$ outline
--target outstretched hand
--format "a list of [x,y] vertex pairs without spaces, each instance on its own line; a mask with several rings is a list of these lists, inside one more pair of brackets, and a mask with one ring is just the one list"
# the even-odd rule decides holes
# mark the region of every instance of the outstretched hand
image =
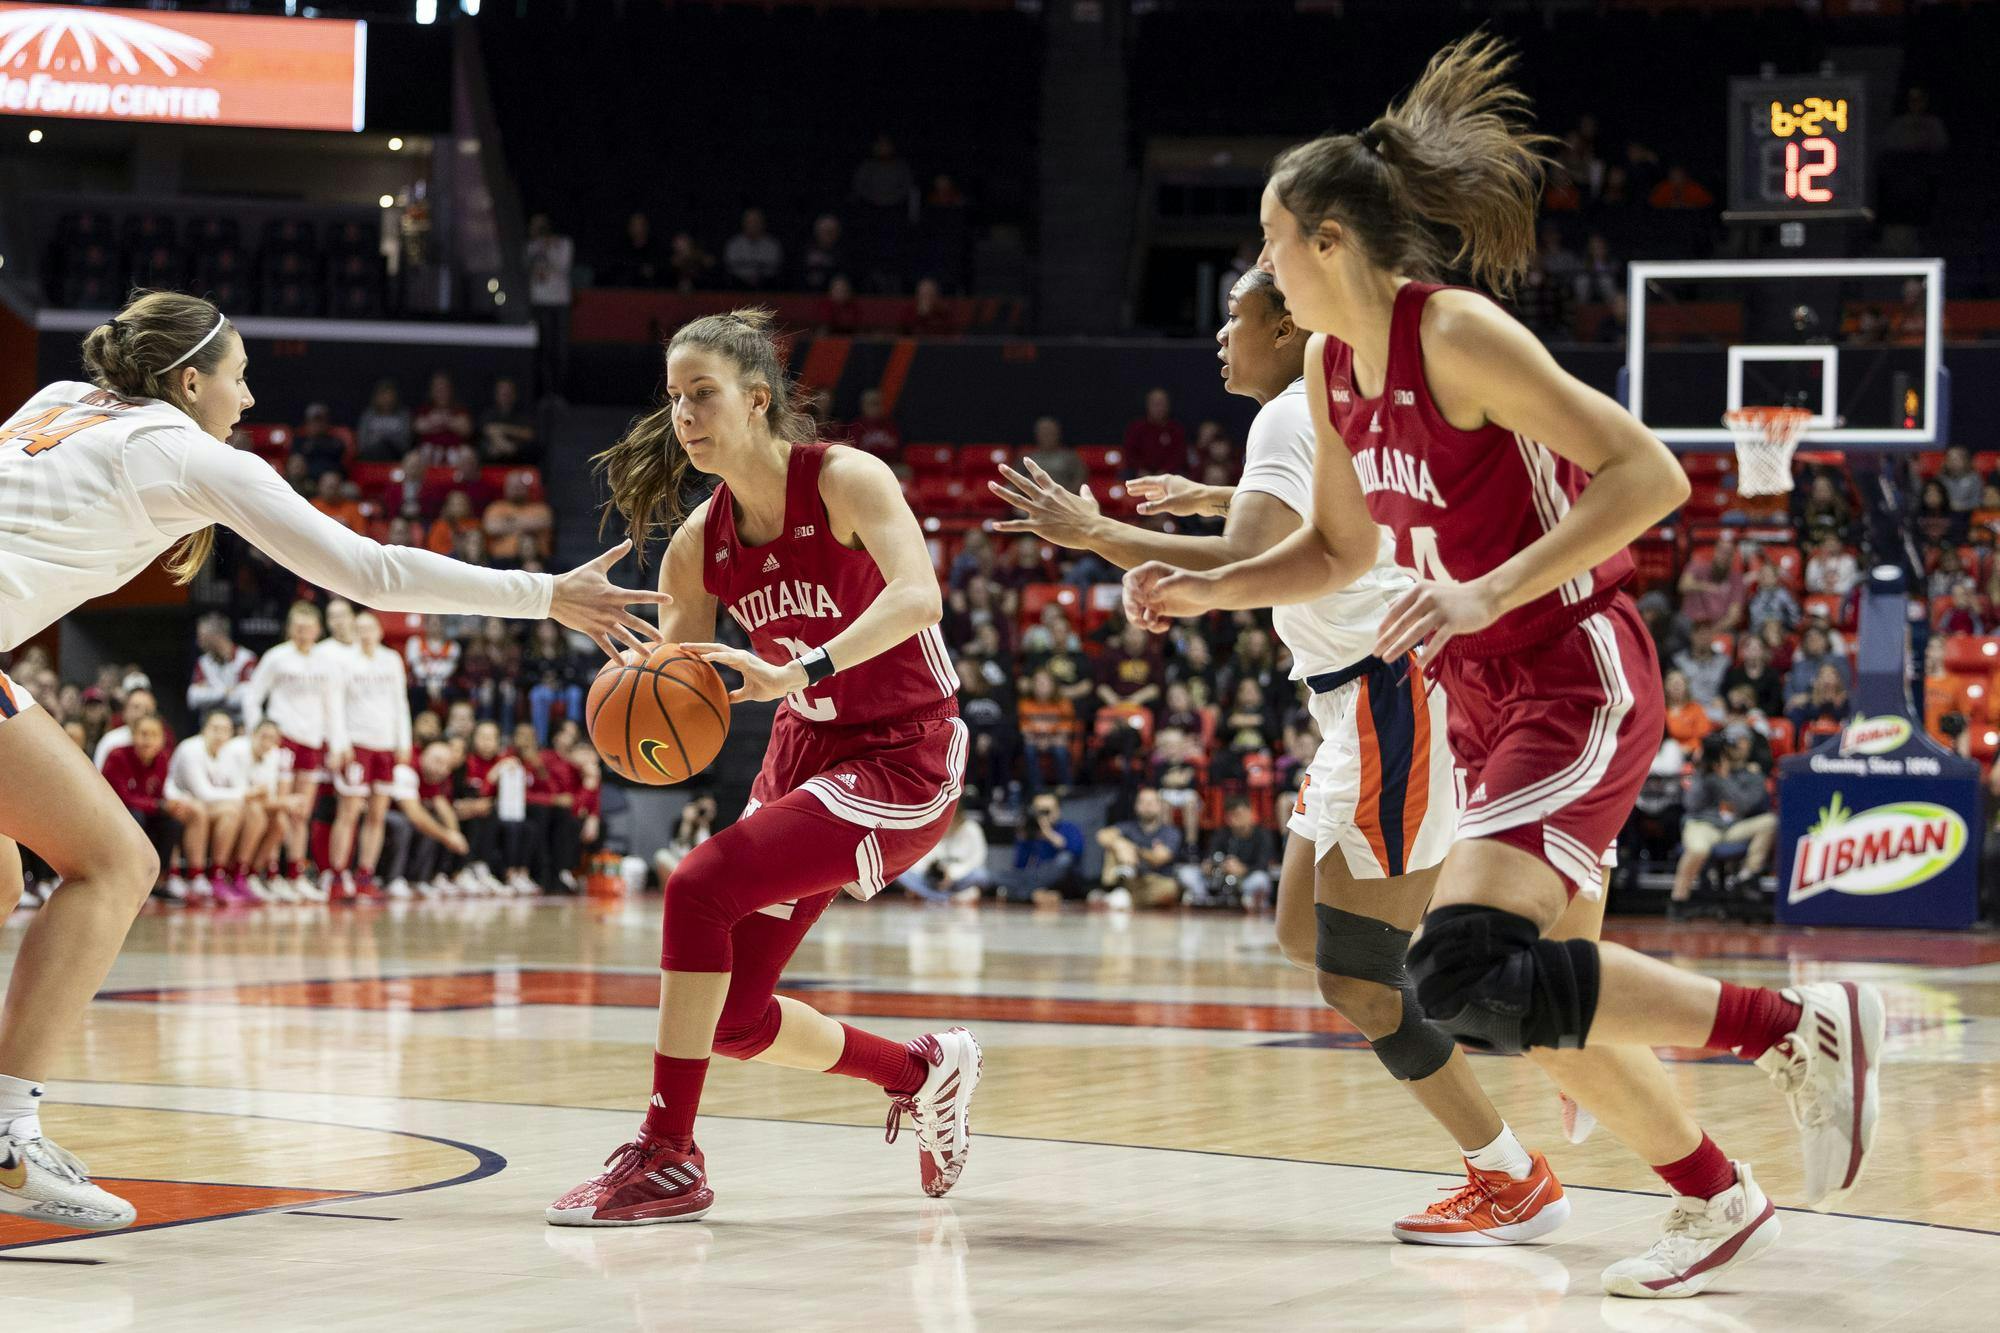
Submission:
[[1137,510],[1142,515],[1163,515],[1183,517],[1199,516],[1208,511],[1207,487],[1185,477],[1171,474],[1161,474],[1134,478],[1126,486],[1127,494],[1138,501]]
[[626,646],[645,652],[662,638],[657,626],[626,609],[633,604],[668,605],[674,598],[661,591],[627,589],[609,582],[609,571],[631,550],[632,542],[628,539],[602,555],[555,578],[549,616],[569,628],[585,632],[611,659],[618,659]]
[[1209,573],[1184,570],[1153,560],[1128,571],[1123,580],[1123,610],[1128,621],[1154,633],[1165,633],[1175,618],[1197,615],[1210,609],[1208,599],[1212,578]]
[[804,689],[808,684],[803,669],[792,663],[773,664],[752,653],[715,643],[682,643],[681,648],[715,665],[729,668],[743,677],[743,685],[731,691],[729,698],[732,703],[773,700]]
[[1030,533],[1057,545],[1074,549],[1084,545],[1091,525],[1101,517],[1101,508],[1087,483],[1075,494],[1058,484],[1034,459],[1023,459],[1023,471],[1001,464],[1000,471],[1008,484],[989,482],[989,490],[1023,513],[1022,518],[999,521],[993,526],[997,532]]

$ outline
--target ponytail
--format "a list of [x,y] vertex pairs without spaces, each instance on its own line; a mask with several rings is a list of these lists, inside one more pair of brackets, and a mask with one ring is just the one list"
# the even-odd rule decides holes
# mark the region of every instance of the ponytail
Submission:
[[1291,148],[1274,161],[1270,180],[1279,199],[1308,235],[1326,221],[1337,221],[1376,267],[1437,281],[1456,268],[1500,295],[1509,294],[1535,256],[1535,212],[1552,139],[1527,128],[1528,97],[1509,82],[1517,59],[1501,40],[1481,31],[1438,51],[1412,89],[1359,134],[1326,136]]
[[[188,366],[207,376],[218,372],[229,341],[220,335],[232,327],[217,307],[204,299],[176,292],[135,290],[125,306],[109,321],[92,329],[82,343],[82,359],[94,384],[123,398],[162,400],[186,412],[191,409],[174,372]],[[169,554],[165,567],[179,585],[193,582],[211,555],[215,539],[212,526],[184,537]]]
[[[648,539],[677,529],[687,514],[685,490],[693,464],[676,436],[673,406],[665,401],[644,416],[635,419],[616,443],[592,458],[593,468],[604,476],[611,498],[599,524],[601,532],[610,525],[613,510],[625,520],[626,530],[642,560]],[[750,308],[696,319],[678,330],[666,346],[667,355],[684,346],[700,347],[728,358],[735,366],[744,387],[762,384],[771,394],[764,421],[774,437],[793,443],[808,442],[817,434],[813,419],[794,405],[794,389],[778,346],[773,313],[765,308]]]

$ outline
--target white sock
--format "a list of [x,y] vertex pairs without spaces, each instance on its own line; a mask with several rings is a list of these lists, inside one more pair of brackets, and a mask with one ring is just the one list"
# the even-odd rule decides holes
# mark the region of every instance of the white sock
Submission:
[[1532,1170],[1532,1158],[1507,1125],[1503,1122],[1502,1129],[1496,1138],[1482,1147],[1463,1154],[1474,1167],[1487,1172],[1503,1171],[1514,1180],[1525,1180]]
[[42,1084],[0,1074],[0,1137],[12,1137],[37,1140],[41,1135],[38,1111],[44,1092]]

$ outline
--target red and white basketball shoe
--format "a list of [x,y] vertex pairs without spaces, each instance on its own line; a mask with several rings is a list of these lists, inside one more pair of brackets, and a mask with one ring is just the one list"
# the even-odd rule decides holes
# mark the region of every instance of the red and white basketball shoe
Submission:
[[1698,1294],[1730,1268],[1759,1256],[1776,1242],[1781,1228],[1774,1208],[1743,1163],[1734,1161],[1738,1182],[1728,1190],[1707,1200],[1676,1196],[1662,1228],[1662,1236],[1645,1254],[1611,1265],[1603,1274],[1603,1287],[1610,1295],[1653,1299],[1689,1297]]
[[1578,1146],[1588,1140],[1598,1123],[1597,1116],[1567,1094],[1559,1092],[1559,1100],[1562,1128],[1566,1141]]
[[1557,1230],[1570,1216],[1570,1204],[1542,1154],[1531,1154],[1532,1168],[1527,1178],[1517,1181],[1504,1172],[1485,1172],[1467,1163],[1467,1183],[1423,1212],[1402,1218],[1391,1226],[1396,1238],[1407,1243],[1454,1246],[1485,1246],[1515,1244],[1538,1238]]
[[1803,1008],[1798,1027],[1755,1060],[1787,1098],[1800,1135],[1805,1169],[1805,1203],[1820,1211],[1831,1211],[1851,1193],[1866,1166],[1879,1114],[1879,1056],[1885,1029],[1885,1011],[1879,991],[1872,986],[1845,982],[1808,984],[1782,992]]
[[701,1217],[712,1207],[715,1198],[706,1178],[704,1158],[698,1147],[684,1153],[642,1131],[633,1141],[619,1147],[606,1160],[606,1170],[567,1192],[544,1211],[550,1225],[611,1227],[692,1221]]
[[884,1141],[895,1142],[904,1113],[908,1113],[916,1129],[919,1151],[921,1184],[927,1196],[942,1197],[958,1181],[970,1149],[969,1105],[982,1073],[983,1055],[977,1040],[964,1027],[954,1027],[942,1033],[926,1034],[911,1046],[931,1067],[922,1086],[912,1094],[890,1094],[891,1104]]

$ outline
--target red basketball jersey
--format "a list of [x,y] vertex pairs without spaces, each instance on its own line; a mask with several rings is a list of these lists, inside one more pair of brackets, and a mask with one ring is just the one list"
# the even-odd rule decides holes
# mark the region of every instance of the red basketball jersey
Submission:
[[[1589,475],[1541,444],[1494,424],[1462,431],[1444,419],[1428,392],[1419,333],[1425,301],[1441,286],[1409,281],[1397,292],[1393,311],[1387,370],[1380,396],[1365,398],[1354,383],[1352,348],[1331,336],[1326,339],[1324,365],[1331,421],[1350,451],[1373,519],[1394,535],[1398,562],[1425,579],[1465,582],[1486,574],[1537,540],[1566,514]],[[1621,551],[1561,587],[1507,613],[1485,631],[1453,640],[1461,651],[1483,656],[1547,638],[1606,605],[1634,570],[1629,552]]]
[[[819,486],[828,445],[822,442],[794,446],[790,455],[784,528],[776,540],[752,547],[739,539],[733,501],[727,484],[719,484],[710,500],[705,529],[704,586],[749,636],[754,652],[767,661],[782,664],[832,639],[867,608],[883,590],[886,582],[868,551],[847,548],[835,538]],[[808,723],[839,726],[955,715],[958,680],[938,626],[934,625],[872,659],[837,671],[833,677],[787,698],[787,707]]]

